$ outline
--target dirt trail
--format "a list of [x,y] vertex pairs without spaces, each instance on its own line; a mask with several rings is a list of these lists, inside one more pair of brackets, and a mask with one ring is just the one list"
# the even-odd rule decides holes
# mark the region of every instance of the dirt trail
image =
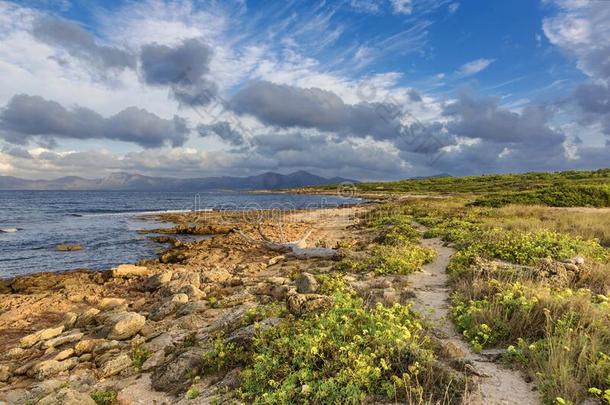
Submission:
[[422,245],[434,249],[438,255],[435,261],[423,267],[422,271],[411,275],[409,281],[416,294],[414,309],[433,321],[437,326],[440,339],[449,344],[459,347],[465,355],[464,359],[472,365],[477,376],[476,381],[479,387],[470,398],[466,399],[465,403],[473,405],[480,405],[517,404],[521,405],[541,403],[537,394],[534,390],[534,386],[524,381],[519,373],[505,368],[480,354],[474,353],[455,328],[450,319],[449,297],[450,291],[446,269],[451,257],[456,251],[452,248],[444,246],[440,239],[423,239]]

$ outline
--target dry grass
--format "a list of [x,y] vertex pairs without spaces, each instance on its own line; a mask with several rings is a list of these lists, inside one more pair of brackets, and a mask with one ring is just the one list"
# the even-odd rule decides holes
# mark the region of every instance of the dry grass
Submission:
[[597,239],[602,246],[610,247],[610,210],[606,209],[582,208],[558,208],[539,206],[509,206],[493,210],[493,219],[489,222],[497,226],[499,221],[504,228],[509,230],[532,231],[546,229],[581,237],[585,239]]

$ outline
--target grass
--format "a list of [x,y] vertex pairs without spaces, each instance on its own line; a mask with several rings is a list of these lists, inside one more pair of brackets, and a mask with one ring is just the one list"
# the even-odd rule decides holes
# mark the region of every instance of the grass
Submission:
[[[511,204],[530,205],[534,204],[561,207],[610,207],[610,168],[593,171],[574,171],[492,175],[457,177],[442,177],[385,182],[358,183],[354,186],[356,193],[384,195],[398,193],[425,194],[446,194],[471,198],[471,204],[479,206],[498,207]],[[328,192],[336,190],[336,186],[330,185],[303,189],[303,191],[320,190]]]
[[[496,347],[507,348],[506,361],[530,375],[537,385],[545,403],[582,403],[587,396],[595,396],[607,402],[610,395],[610,327],[608,322],[610,286],[610,251],[600,244],[599,235],[604,235],[603,225],[589,226],[585,224],[604,224],[609,220],[601,213],[590,210],[579,211],[577,224],[567,211],[545,207],[481,207],[464,204],[463,200],[450,202],[432,199],[411,201],[401,209],[429,227],[426,237],[440,237],[458,249],[448,268],[453,289],[452,312],[456,325],[476,351]],[[585,263],[579,266],[562,263],[576,256],[583,256]]]

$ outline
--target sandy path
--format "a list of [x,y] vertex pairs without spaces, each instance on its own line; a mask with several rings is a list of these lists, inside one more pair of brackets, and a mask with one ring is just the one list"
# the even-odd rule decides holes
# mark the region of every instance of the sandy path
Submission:
[[454,249],[444,246],[439,238],[422,240],[422,245],[434,249],[438,255],[435,261],[425,266],[421,272],[414,273],[409,277],[409,281],[416,294],[414,309],[424,316],[433,321],[437,326],[441,340],[460,348],[465,355],[465,359],[474,367],[474,372],[480,376],[475,378],[479,389],[464,402],[473,405],[482,404],[486,405],[513,404],[523,405],[540,403],[539,397],[533,389],[533,384],[526,383],[519,373],[505,368],[479,354],[473,352],[455,328],[450,319],[449,297],[450,291],[446,269],[451,256],[455,253]]

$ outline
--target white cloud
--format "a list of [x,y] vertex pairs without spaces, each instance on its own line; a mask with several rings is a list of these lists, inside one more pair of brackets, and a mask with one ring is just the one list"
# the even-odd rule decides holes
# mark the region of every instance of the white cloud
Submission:
[[476,74],[484,70],[496,60],[494,59],[488,59],[482,58],[466,63],[461,66],[457,72],[461,76],[468,76]]
[[413,7],[412,0],[390,0],[394,13],[401,14],[411,14],[413,10]]

